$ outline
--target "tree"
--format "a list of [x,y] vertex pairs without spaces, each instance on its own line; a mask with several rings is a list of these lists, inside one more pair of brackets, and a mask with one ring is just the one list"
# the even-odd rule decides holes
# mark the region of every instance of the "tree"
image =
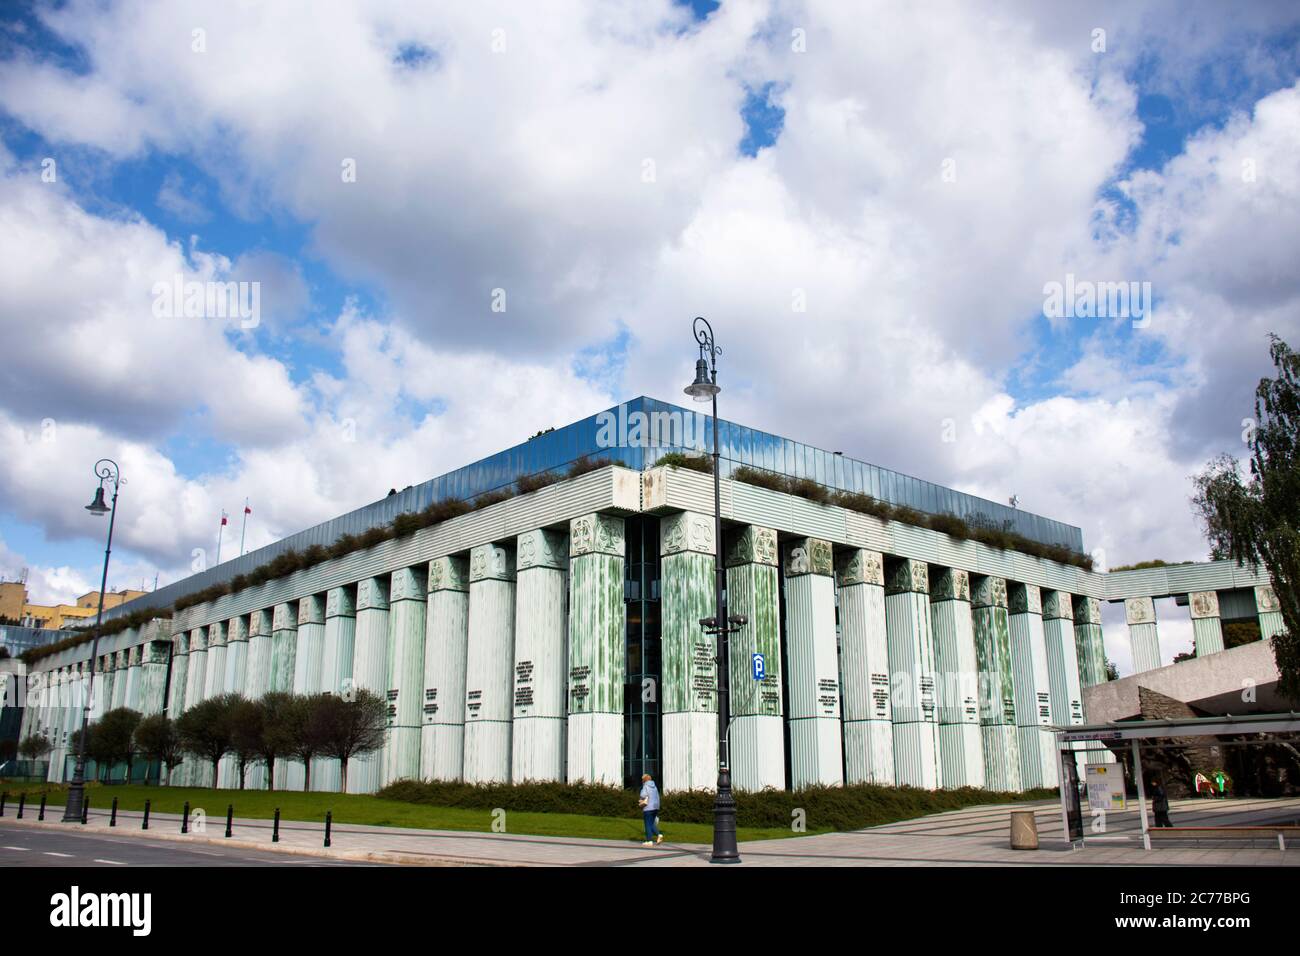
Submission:
[[101,779],[106,779],[112,766],[120,762],[125,762],[127,766],[127,781],[130,781],[134,752],[134,733],[141,720],[141,713],[124,707],[108,711],[90,728],[87,753],[103,770]]
[[257,749],[259,755],[267,767],[267,781],[269,790],[275,790],[275,764],[277,759],[286,756],[294,734],[289,724],[289,715],[290,703],[293,695],[286,692],[276,691],[265,694],[258,703],[262,714],[262,729]]
[[21,741],[19,749],[21,754],[28,760],[37,761],[49,754],[52,749],[52,744],[48,738],[40,734],[32,733]]
[[157,760],[160,764],[160,781],[166,781],[171,768],[179,764],[183,753],[180,736],[175,723],[165,714],[155,714],[141,720],[135,731],[135,744],[148,760]]
[[224,694],[200,702],[187,710],[176,720],[176,729],[180,739],[182,749],[186,752],[211,763],[213,772],[213,787],[219,787],[219,765],[221,760],[232,748],[232,712],[241,698],[236,694]]
[[304,763],[304,791],[311,790],[311,761],[324,752],[323,725],[312,719],[317,708],[324,706],[322,699],[333,695],[321,694],[317,695],[293,695],[287,703],[281,728],[285,755]]
[[1262,564],[1269,573],[1286,630],[1272,641],[1279,674],[1278,692],[1292,700],[1300,700],[1300,356],[1278,337],[1270,334],[1270,354],[1278,375],[1261,380],[1256,390],[1254,428],[1247,434],[1250,451],[1247,479],[1235,458],[1225,454],[1213,460],[1196,479],[1195,507],[1202,518],[1212,550],[1238,562]]
[[243,699],[232,711],[232,746],[236,759],[239,778],[239,790],[245,789],[246,774],[248,766],[260,758],[263,744],[262,738],[264,729],[264,712],[260,702]]
[[319,754],[339,760],[341,769],[341,789],[346,793],[348,763],[351,758],[373,752],[383,747],[386,738],[388,713],[386,700],[365,689],[356,690],[354,699],[348,700],[332,695],[322,695],[316,700],[311,717],[311,733],[320,743]]

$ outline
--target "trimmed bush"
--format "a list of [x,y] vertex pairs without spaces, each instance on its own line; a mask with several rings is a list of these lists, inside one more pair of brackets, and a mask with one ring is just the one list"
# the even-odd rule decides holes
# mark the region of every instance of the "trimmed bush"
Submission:
[[582,455],[571,463],[567,471],[567,477],[571,479],[612,464],[611,460],[606,457],[591,458],[587,455]]
[[674,451],[662,455],[655,464],[659,466],[667,466],[675,468],[683,468],[711,475],[713,471],[713,462],[710,456],[698,454],[692,454]]
[[[1055,798],[1057,790],[1037,790],[1024,793],[1004,793],[975,789],[929,791],[906,787],[895,788],[867,785],[820,787],[794,792],[772,790],[738,794],[738,825],[748,827],[789,828],[795,810],[805,811],[810,830],[852,830],[970,806]],[[636,790],[584,784],[537,783],[472,785],[466,783],[399,780],[378,792],[380,798],[437,806],[529,812],[573,813],[600,816],[636,817],[639,813]],[[713,791],[668,792],[663,798],[663,822],[713,823]]]
[[530,475],[520,475],[516,480],[515,484],[516,492],[521,495],[536,491],[560,481],[562,476],[550,471]]

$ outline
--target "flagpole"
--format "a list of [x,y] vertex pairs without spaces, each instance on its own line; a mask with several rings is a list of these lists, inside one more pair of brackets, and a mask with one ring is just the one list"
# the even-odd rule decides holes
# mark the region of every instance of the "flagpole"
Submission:
[[222,509],[221,520],[219,527],[219,535],[217,552],[215,564],[220,565],[220,559],[222,539],[226,522],[226,513]]
[[240,555],[241,557],[244,552],[244,547],[246,527],[247,517],[250,512],[248,505],[248,499],[246,496],[245,506],[241,528]]

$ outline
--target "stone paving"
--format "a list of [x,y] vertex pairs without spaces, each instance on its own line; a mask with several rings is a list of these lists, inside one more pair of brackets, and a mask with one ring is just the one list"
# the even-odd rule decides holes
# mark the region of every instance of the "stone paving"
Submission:
[[[1106,834],[1091,838],[1084,849],[1071,849],[1064,841],[1059,803],[1039,802],[970,808],[858,831],[742,843],[743,866],[891,866],[1072,865],[1077,866],[1300,865],[1300,843],[1282,852],[1274,839],[1161,843],[1149,852],[1142,850],[1137,810],[1108,814]],[[422,865],[590,866],[708,866],[709,846],[671,843],[672,819],[662,821],[669,841],[651,850],[635,843],[590,839],[347,825],[334,826],[331,849],[323,848],[323,823],[282,822],[279,843],[271,843],[272,821],[235,818],[232,839],[224,838],[224,817],[205,821],[205,831],[181,835],[179,815],[154,813],[147,833],[140,830],[140,813],[119,812],[114,835],[199,844],[208,843],[364,862],[395,862]],[[1300,799],[1203,801],[1171,801],[1171,815],[1178,826],[1240,825],[1300,822]],[[1009,812],[1026,809],[1034,811],[1041,844],[1038,851],[1016,851],[1009,848]],[[30,807],[22,822],[7,813],[4,822],[36,828],[80,827],[57,822],[61,808],[51,808],[44,823],[37,823]],[[85,830],[109,832],[107,811],[93,811]]]

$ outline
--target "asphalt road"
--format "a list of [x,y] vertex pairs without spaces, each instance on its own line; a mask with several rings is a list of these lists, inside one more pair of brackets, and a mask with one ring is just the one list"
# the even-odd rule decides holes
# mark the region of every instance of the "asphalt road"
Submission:
[[17,867],[220,866],[356,866],[360,864],[308,856],[205,844],[201,847],[189,847],[170,841],[156,841],[136,836],[118,837],[81,832],[72,825],[65,831],[29,828],[8,824],[0,819],[0,868]]

